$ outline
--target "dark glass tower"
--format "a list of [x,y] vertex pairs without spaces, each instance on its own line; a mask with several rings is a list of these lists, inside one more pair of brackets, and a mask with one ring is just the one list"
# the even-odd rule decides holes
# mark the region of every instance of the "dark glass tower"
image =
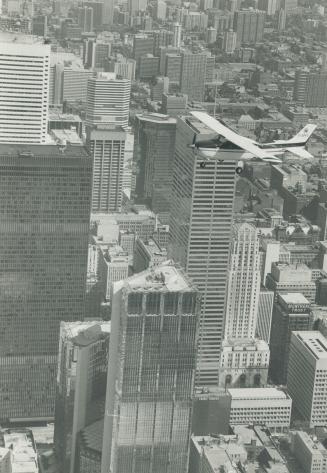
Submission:
[[81,320],[84,316],[84,305],[87,259],[92,167],[91,159],[83,146],[29,145],[0,144],[0,380],[0,418],[46,418],[54,416],[54,398],[60,321]]

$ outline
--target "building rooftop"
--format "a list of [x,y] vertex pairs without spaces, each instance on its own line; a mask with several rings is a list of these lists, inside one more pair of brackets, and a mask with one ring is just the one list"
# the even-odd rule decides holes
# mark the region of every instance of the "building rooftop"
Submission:
[[86,321],[84,322],[61,322],[61,329],[65,334],[65,338],[71,340],[75,345],[82,346],[87,346],[102,338],[110,333],[111,327],[111,322],[95,321]]
[[295,337],[302,342],[302,343],[309,351],[314,357],[316,359],[327,360],[327,341],[325,337],[318,331],[294,331],[293,333]]
[[181,269],[177,268],[172,261],[168,261],[155,268],[148,269],[125,280],[125,285],[129,290],[134,291],[138,289],[142,290],[165,291],[173,292],[186,291],[195,291],[195,288]]
[[1,432],[1,434],[3,439],[4,447],[12,449],[12,473],[38,473],[38,465],[37,454],[34,443],[33,435],[31,431],[27,429],[8,429]]
[[1,31],[0,34],[0,43],[24,44],[36,46],[41,45],[43,46],[50,51],[50,45],[48,45],[44,44],[44,39],[37,36],[29,35],[23,33],[15,32],[5,32]]
[[262,388],[232,388],[227,390],[233,400],[240,399],[240,400],[271,399],[287,399],[288,397],[286,393],[276,388]]
[[287,293],[285,294],[279,294],[279,297],[287,304],[307,304],[309,305],[310,303],[305,296],[301,293]]
[[59,110],[54,109],[50,109],[49,112],[48,120],[51,121],[70,122],[82,122],[81,118],[78,115],[66,113],[63,113]]
[[152,123],[159,123],[164,124],[175,125],[177,120],[173,118],[168,115],[156,113],[144,113],[142,114],[137,114],[136,116],[139,120],[146,121]]
[[267,343],[263,340],[257,339],[252,339],[246,338],[242,339],[238,338],[234,339],[233,338],[229,338],[222,341],[222,348],[227,351],[268,351],[269,347]]
[[0,143],[0,157],[14,157],[23,159],[26,158],[40,157],[55,158],[90,158],[86,148],[81,145],[69,145],[65,146],[53,144],[14,144]]
[[315,454],[318,450],[322,452],[327,456],[327,452],[324,446],[318,441],[317,437],[310,436],[309,434],[303,431],[298,431],[297,430],[296,435],[301,438],[302,441],[306,448],[313,454]]

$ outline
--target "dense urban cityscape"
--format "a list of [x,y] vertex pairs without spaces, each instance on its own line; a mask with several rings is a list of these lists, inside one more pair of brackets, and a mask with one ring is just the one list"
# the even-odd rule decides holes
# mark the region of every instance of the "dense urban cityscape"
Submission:
[[327,3],[323,0],[194,0],[0,0],[0,473],[327,473]]

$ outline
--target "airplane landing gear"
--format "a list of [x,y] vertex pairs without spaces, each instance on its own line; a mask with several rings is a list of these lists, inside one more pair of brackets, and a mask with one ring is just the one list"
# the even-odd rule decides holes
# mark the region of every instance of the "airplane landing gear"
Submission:
[[206,166],[206,162],[201,162],[200,164],[200,168],[204,169]]
[[239,166],[235,169],[236,174],[241,175],[243,172],[243,168]]

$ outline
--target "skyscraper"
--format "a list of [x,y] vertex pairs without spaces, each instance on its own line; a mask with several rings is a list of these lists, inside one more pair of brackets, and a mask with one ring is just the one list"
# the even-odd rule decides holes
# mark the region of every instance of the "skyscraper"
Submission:
[[259,241],[256,227],[247,223],[238,223],[233,226],[231,251],[228,274],[228,284],[223,346],[222,347],[220,377],[219,382],[220,386],[259,386],[267,383],[269,360],[270,355],[267,342],[263,340],[255,340],[255,335],[260,289],[260,274]]
[[262,40],[264,31],[265,17],[266,12],[258,10],[249,9],[247,10],[240,10],[235,12],[234,17],[234,30],[237,34],[237,47],[244,43],[250,44],[258,42]]
[[115,127],[110,125],[106,128],[104,124],[98,126],[90,127],[86,127],[86,133],[87,137],[86,144],[89,151],[93,159],[93,176],[92,199],[92,212],[115,212],[121,210],[122,200],[122,186],[126,133],[122,127]]
[[232,235],[232,243],[230,265],[228,273],[228,290],[224,334],[226,338],[230,337],[235,338],[253,338],[255,334],[260,288],[260,271],[259,248],[259,241],[256,228],[249,224],[243,223],[234,225]]
[[103,24],[107,25],[111,25],[113,24],[114,10],[114,0],[104,0],[103,5]]
[[154,472],[159,473],[177,472],[186,473],[188,468],[188,455],[194,382],[199,309],[200,299],[196,288],[173,263],[168,262],[153,270],[145,271],[115,284],[114,289],[111,333],[105,418],[102,455],[102,473]]
[[8,33],[0,33],[0,81],[2,85],[0,89],[0,142],[29,143],[45,143],[47,132],[48,102],[50,55],[50,46],[39,42],[35,37]]
[[110,124],[116,127],[120,126],[125,130],[128,125],[129,112],[130,94],[131,82],[126,79],[120,79],[113,73],[98,73],[97,77],[90,77],[88,81],[87,94],[86,125],[95,125]]
[[134,162],[138,167],[136,179],[136,201],[140,202],[147,203],[153,211],[163,217],[163,221],[169,218],[172,177],[173,160],[175,148],[176,120],[165,115],[146,113],[142,115],[136,115],[135,131]]
[[110,322],[93,321],[91,322],[62,322],[60,328],[59,352],[58,363],[55,420],[55,432],[54,436],[56,457],[62,473],[75,473],[77,435],[82,429],[96,421],[103,418],[105,397],[110,331]]
[[205,80],[206,76],[206,66],[207,58],[206,54],[202,53],[193,54],[193,53],[186,51],[181,54],[181,66],[180,89],[182,93],[188,95],[189,100],[204,101]]
[[210,384],[217,385],[218,380],[219,362],[224,323],[227,276],[236,175],[235,170],[236,163],[232,161],[225,161],[221,163],[217,160],[210,160],[204,168],[200,167],[201,157],[190,149],[189,145],[193,142],[194,134],[200,134],[203,139],[210,139],[214,132],[193,116],[177,118],[176,149],[173,172],[173,181],[171,201],[171,218],[170,222],[171,240],[169,247],[170,256],[184,267],[188,275],[195,283],[202,294],[202,305],[200,329],[197,384]]
[[182,33],[182,26],[180,23],[176,22],[177,23],[174,23],[172,27],[173,35],[173,45],[175,48],[179,48],[181,47]]
[[55,380],[60,321],[82,320],[84,314],[85,289],[88,251],[92,164],[85,148],[79,145],[69,145],[65,147],[53,145],[0,144],[0,235],[0,375],[4,388],[0,401],[0,418],[48,418],[54,415]]

